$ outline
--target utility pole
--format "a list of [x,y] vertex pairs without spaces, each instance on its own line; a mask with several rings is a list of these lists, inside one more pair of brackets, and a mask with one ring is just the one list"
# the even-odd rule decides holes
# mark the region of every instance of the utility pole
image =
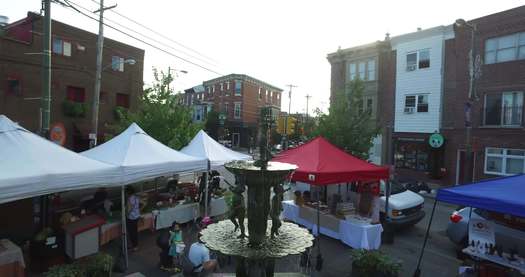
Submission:
[[42,77],[42,89],[41,112],[41,120],[40,133],[42,137],[48,138],[49,134],[50,122],[50,111],[51,91],[50,93],[51,85],[51,0],[42,0],[42,7],[44,12],[43,31],[43,46]]
[[110,9],[116,7],[116,5],[109,7],[104,7],[104,0],[100,0],[100,9],[93,12],[99,12],[99,31],[97,43],[96,71],[95,79],[95,83],[92,108],[92,133],[89,134],[90,144],[90,148],[97,146],[98,127],[98,123],[99,103],[101,80],[102,68],[103,46],[104,39],[103,30],[103,15],[105,10]]
[[308,120],[309,114],[309,100],[312,96],[308,94],[305,96],[307,100],[306,103],[306,117]]
[[291,110],[291,101],[292,89],[298,86],[291,84],[290,84],[286,86],[290,87],[289,88],[289,107],[287,116],[285,121],[284,136],[284,149],[287,150],[288,148],[288,121],[290,116]]

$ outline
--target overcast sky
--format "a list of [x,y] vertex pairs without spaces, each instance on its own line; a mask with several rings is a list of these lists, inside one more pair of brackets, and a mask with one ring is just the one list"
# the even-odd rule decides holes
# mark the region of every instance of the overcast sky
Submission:
[[[327,110],[330,85],[330,66],[326,59],[327,54],[336,51],[339,46],[346,48],[383,39],[387,31],[392,36],[415,31],[419,27],[424,29],[440,25],[452,24],[457,18],[472,19],[519,6],[525,4],[523,0],[476,1],[472,0],[411,1],[373,0],[364,1],[298,0],[149,0],[105,0],[105,6],[119,4],[114,10],[149,27],[166,36],[206,56],[199,55],[138,26],[111,12],[106,12],[105,17],[138,31],[143,34],[164,42],[177,50],[155,43],[162,48],[224,75],[232,73],[246,74],[286,90],[288,84],[297,85],[292,94],[292,112],[305,112],[306,94],[312,95],[310,102],[310,113],[317,107]],[[105,36],[146,50],[144,77],[146,84],[152,80],[151,67],[165,69],[169,66],[190,72],[175,80],[174,87],[179,91],[219,76],[215,73],[200,68],[161,52],[106,27]],[[52,8],[52,18],[92,32],[98,32],[98,23],[72,10],[53,3]],[[28,11],[39,12],[41,5],[40,0],[2,0],[9,5],[3,5],[0,14],[8,16],[11,22],[24,17]],[[98,9],[93,0],[70,0],[92,10]],[[288,98],[286,93],[282,103],[283,110],[288,110]],[[117,27],[114,23],[106,22]]]

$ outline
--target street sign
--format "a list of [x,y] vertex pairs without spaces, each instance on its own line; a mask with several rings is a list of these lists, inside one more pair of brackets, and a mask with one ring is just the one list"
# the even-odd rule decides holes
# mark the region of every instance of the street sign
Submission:
[[437,133],[435,133],[431,135],[429,139],[429,143],[432,148],[440,148],[444,143],[444,138],[441,134]]

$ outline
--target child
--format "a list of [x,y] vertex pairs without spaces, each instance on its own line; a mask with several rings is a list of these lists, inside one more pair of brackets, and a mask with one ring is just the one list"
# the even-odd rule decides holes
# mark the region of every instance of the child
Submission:
[[[174,222],[170,231],[169,248],[169,255],[175,260],[173,264],[180,266],[180,261],[179,256],[182,252],[183,248],[180,245],[183,244],[182,232],[179,225],[175,222]],[[181,271],[177,267],[176,272]],[[178,248],[177,245],[179,245],[179,246]]]

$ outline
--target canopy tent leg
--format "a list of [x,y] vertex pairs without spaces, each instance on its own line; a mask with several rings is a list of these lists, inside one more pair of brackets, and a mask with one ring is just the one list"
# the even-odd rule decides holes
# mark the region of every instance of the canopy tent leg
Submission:
[[434,202],[430,218],[425,235],[424,241],[423,244],[415,271],[413,277],[418,277],[422,274],[421,273],[420,267],[425,248],[428,240],[430,229],[435,211],[437,204],[437,198]]
[[204,203],[205,201],[204,208],[205,206],[204,216],[207,217],[208,215],[208,196],[209,190],[208,192],[209,175],[208,177],[211,167],[209,159],[207,162],[207,170],[205,174],[205,196]]
[[128,255],[127,236],[126,221],[126,217],[125,196],[125,186],[124,184],[121,188],[121,214],[122,240],[122,248],[124,256],[125,262],[125,267],[127,270],[128,266]]
[[317,239],[316,237],[317,243],[317,247],[318,253],[316,263],[316,269],[317,271],[321,271],[322,270],[323,260],[321,252],[320,243],[320,235],[321,237],[320,228],[320,208],[321,202],[319,198],[317,208]]

